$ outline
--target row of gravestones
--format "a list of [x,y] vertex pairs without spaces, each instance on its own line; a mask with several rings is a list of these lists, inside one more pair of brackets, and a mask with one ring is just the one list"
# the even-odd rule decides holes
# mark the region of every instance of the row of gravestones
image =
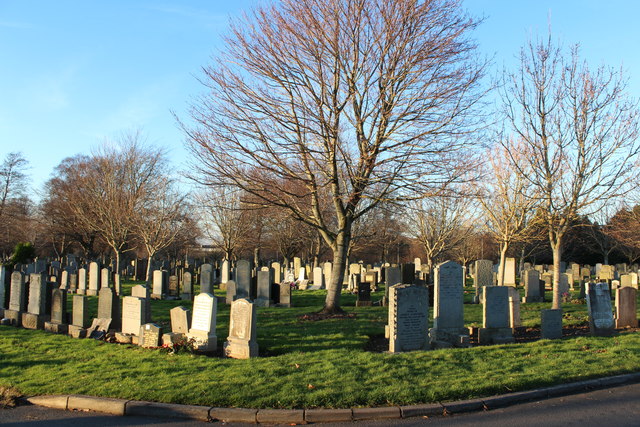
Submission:
[[[429,330],[429,307],[428,288],[409,284],[397,284],[389,287],[389,300],[388,323],[385,333],[389,340],[389,352],[399,352],[447,347],[467,347],[470,342],[470,330],[464,327],[463,308],[463,268],[456,263],[450,261],[438,265],[434,270],[434,294],[433,327]],[[587,283],[587,303],[590,328],[592,335],[611,335],[615,328],[638,327],[636,289],[627,286],[616,290],[616,317],[613,316],[610,291],[607,283]],[[510,286],[484,286],[483,291],[483,327],[477,330],[477,339],[479,344],[491,344],[514,342],[513,329],[520,324],[519,308],[520,298],[517,290]],[[541,310],[541,328],[542,338],[550,339],[562,337],[562,310]]]
[[[201,293],[195,297],[190,327],[188,321],[188,310],[178,306],[171,311],[172,333],[162,334],[162,327],[150,322],[150,295],[147,287],[140,285],[132,287],[132,295],[122,298],[122,307],[120,311],[120,299],[111,288],[101,288],[99,292],[97,317],[88,326],[87,297],[83,295],[74,295],[71,320],[67,312],[67,289],[47,287],[46,274],[30,274],[28,283],[21,272],[14,272],[11,276],[11,296],[8,309],[1,312],[2,323],[30,329],[42,329],[56,333],[68,334],[75,338],[101,338],[111,329],[116,331],[116,341],[123,343],[135,343],[144,347],[157,347],[161,344],[171,344],[184,337],[192,341],[195,349],[202,352],[216,351],[217,339],[215,334],[217,305],[217,298],[208,293]],[[258,355],[258,347],[256,339],[256,312],[255,305],[247,299],[236,299],[231,306],[231,316],[229,336],[224,346],[225,357],[240,358],[254,357]],[[50,309],[47,310],[47,295],[51,291]],[[27,292],[28,285],[28,302],[26,298]]]

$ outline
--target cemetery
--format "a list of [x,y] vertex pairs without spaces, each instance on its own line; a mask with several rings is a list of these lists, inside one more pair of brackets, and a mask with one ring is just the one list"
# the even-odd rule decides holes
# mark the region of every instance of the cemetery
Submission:
[[[250,261],[239,260],[222,275],[222,264],[175,265],[167,271],[155,270],[150,288],[138,281],[111,276],[90,287],[81,282],[69,287],[46,263],[25,265],[8,276],[3,267],[6,301],[0,334],[2,385],[15,387],[25,394],[82,394],[163,402],[237,407],[296,408],[404,405],[480,397],[634,371],[640,366],[639,299],[636,280],[623,287],[614,279],[598,280],[594,276],[572,282],[562,310],[549,310],[551,288],[533,283],[532,269],[517,274],[511,286],[499,286],[483,272],[484,259],[474,263],[468,276],[460,264],[450,261],[435,266],[433,281],[412,263],[400,266],[349,264],[343,286],[343,315],[324,315],[320,313],[326,293],[323,276],[275,284],[272,268],[255,268]],[[403,283],[402,272],[409,268],[414,272],[412,283]],[[292,278],[291,270],[283,268],[279,277]],[[89,288],[98,288],[97,295],[86,295]],[[171,290],[169,277],[175,277],[176,286]],[[22,274],[40,268],[47,270],[40,273]],[[271,286],[259,285],[262,275]],[[72,267],[66,276],[78,274]]]

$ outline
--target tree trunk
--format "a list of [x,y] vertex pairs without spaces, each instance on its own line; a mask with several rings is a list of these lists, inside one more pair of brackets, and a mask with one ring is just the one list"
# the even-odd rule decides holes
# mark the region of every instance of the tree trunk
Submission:
[[333,252],[333,265],[330,283],[327,286],[327,295],[325,303],[325,306],[322,311],[324,313],[340,313],[344,312],[340,306],[340,298],[342,287],[348,256],[348,251],[350,240],[350,235],[348,231],[341,231],[336,238],[335,248]]
[[116,258],[116,269],[115,269],[117,274],[119,274],[120,268],[120,251],[118,250],[114,250]]
[[560,285],[560,267],[562,247],[562,236],[556,237],[556,241],[551,243],[553,254],[553,261],[554,265],[553,276],[553,290],[552,309],[561,309],[561,297],[559,283]]
[[604,255],[604,260],[603,260],[605,265],[608,265],[609,263],[609,255],[608,257],[609,253],[607,251]]
[[149,285],[151,282],[151,266],[153,258],[152,254],[151,256],[150,254],[147,259],[146,273],[145,276],[146,280],[145,280],[147,285]]
[[506,254],[508,249],[508,245],[507,243],[503,243],[501,248],[500,251],[500,260],[498,270],[497,285],[500,286],[504,286],[504,278],[506,267]]
[[258,247],[257,246],[254,250],[253,262],[255,267],[255,268],[259,270],[260,266],[260,248]]

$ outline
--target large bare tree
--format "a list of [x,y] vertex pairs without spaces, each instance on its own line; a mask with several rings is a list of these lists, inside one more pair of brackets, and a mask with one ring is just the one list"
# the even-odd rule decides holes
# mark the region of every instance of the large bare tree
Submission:
[[[263,6],[233,24],[222,53],[205,69],[202,81],[209,91],[191,106],[192,125],[183,124],[194,159],[195,178],[204,185],[238,188],[260,198],[264,205],[287,208],[293,217],[317,229],[333,252],[333,270],[323,311],[340,312],[341,286],[354,222],[381,201],[424,196],[435,186],[461,178],[461,150],[467,147],[469,132],[475,128],[483,67],[475,56],[475,43],[468,37],[477,23],[466,15],[458,0],[285,0]],[[288,192],[280,183],[295,181],[305,194]],[[258,168],[262,174],[249,173]]]
[[504,145],[511,153],[514,166],[535,190],[541,206],[541,217],[547,230],[555,264],[553,280],[554,287],[552,308],[561,308],[559,286],[563,244],[567,232],[580,214],[587,215],[628,190],[630,180],[636,172],[639,151],[637,102],[630,100],[626,94],[627,81],[621,72],[602,66],[593,70],[579,58],[578,47],[573,47],[568,55],[554,44],[550,35],[547,39],[530,42],[521,52],[519,70],[506,75],[503,97],[505,112],[510,129],[524,144],[516,146]]

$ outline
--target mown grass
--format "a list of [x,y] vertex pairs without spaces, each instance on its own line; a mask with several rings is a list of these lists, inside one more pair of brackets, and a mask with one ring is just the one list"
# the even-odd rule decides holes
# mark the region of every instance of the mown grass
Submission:
[[[319,310],[322,306],[325,291],[294,291],[292,308],[259,308],[258,313],[258,340],[262,357],[249,360],[236,360],[144,349],[128,345],[117,345],[88,339],[78,340],[64,336],[0,326],[0,386],[14,387],[26,394],[82,394],[154,401],[217,406],[275,408],[343,407],[411,404],[471,398],[590,378],[640,370],[640,333],[624,333],[608,338],[586,336],[552,341],[544,340],[531,343],[393,354],[364,351],[371,336],[383,335],[387,313],[385,307],[354,307],[355,296],[343,296],[343,308],[356,314],[355,318],[310,321],[300,320],[299,316]],[[152,301],[154,321],[169,326],[169,308],[180,305],[190,308],[191,303],[183,301]],[[564,304],[565,324],[580,325],[587,319],[584,304]],[[539,326],[539,309],[550,307],[549,303],[521,305],[522,322],[526,326]],[[218,307],[217,327],[218,345],[222,345],[228,333],[229,307],[222,303]],[[469,325],[482,325],[481,305],[465,304],[465,322]],[[98,299],[91,296],[91,309],[94,314]],[[383,292],[373,293],[373,300],[381,299]],[[125,296],[133,283],[127,283],[123,287]]]

